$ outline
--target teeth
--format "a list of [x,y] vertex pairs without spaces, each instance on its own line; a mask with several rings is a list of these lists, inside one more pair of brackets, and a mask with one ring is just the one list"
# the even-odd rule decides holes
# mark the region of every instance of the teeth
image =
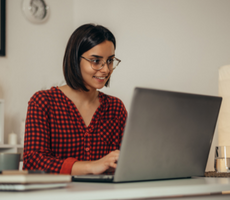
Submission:
[[106,78],[104,77],[95,77],[102,80]]

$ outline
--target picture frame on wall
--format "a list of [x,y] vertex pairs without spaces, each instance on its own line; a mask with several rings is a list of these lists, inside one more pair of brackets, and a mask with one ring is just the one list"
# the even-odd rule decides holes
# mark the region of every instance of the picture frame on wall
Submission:
[[5,2],[7,1],[3,0],[0,0],[0,56],[5,56],[5,37],[6,29],[5,31],[6,25],[5,27],[6,15],[5,9],[6,7]]

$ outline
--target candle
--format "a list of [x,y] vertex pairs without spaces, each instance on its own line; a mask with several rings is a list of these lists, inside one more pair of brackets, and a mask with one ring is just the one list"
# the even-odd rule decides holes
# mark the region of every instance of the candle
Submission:
[[16,145],[17,143],[17,137],[16,133],[13,132],[9,134],[8,137],[8,143],[11,145]]

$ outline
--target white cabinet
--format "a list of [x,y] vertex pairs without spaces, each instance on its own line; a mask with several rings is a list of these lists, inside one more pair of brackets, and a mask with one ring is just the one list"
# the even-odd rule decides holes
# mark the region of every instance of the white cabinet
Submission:
[[16,145],[2,144],[0,146],[0,153],[17,153],[15,152],[24,153],[22,152],[23,150],[23,145],[18,144]]

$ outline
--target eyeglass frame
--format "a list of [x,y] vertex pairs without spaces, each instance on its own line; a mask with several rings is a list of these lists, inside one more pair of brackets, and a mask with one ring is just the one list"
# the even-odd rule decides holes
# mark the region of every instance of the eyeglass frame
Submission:
[[[92,59],[88,59],[82,56],[80,57],[88,61],[89,61],[91,65],[91,67],[93,70],[100,71],[105,65],[106,64],[107,64],[109,71],[110,69],[109,68],[108,61],[107,63],[108,59],[107,59],[105,63],[103,59],[102,61],[104,62],[101,68],[99,69],[95,69],[92,67],[92,63],[90,62],[93,62],[93,60]],[[121,61],[121,60],[115,57],[112,59],[116,59],[118,62],[118,64],[111,70],[113,70],[118,66]]]

